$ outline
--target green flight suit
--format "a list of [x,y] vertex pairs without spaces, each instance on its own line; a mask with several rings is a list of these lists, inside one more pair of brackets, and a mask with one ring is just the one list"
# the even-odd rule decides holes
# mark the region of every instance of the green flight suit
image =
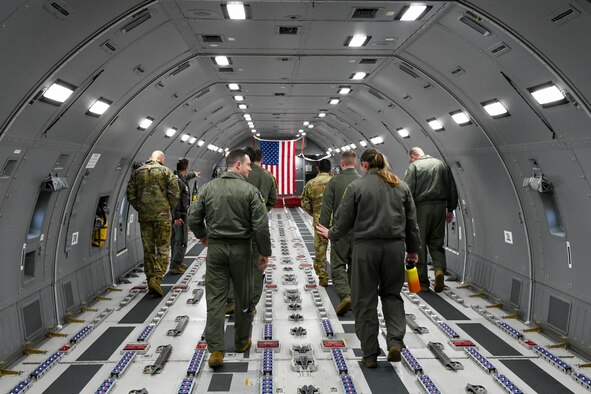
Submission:
[[326,253],[328,242],[320,237],[317,233],[315,228],[319,221],[320,213],[322,205],[322,197],[327,184],[331,178],[330,174],[326,173],[319,173],[316,177],[310,180],[305,186],[302,194],[301,205],[306,212],[313,217],[314,249],[315,247],[314,269],[320,280],[324,279],[328,279],[328,274],[326,270]]
[[371,169],[360,178],[348,186],[329,233],[329,240],[337,240],[352,231],[352,276],[351,280],[352,298],[352,307],[355,317],[355,329],[365,357],[377,355],[381,352],[378,342],[379,323],[377,313],[378,295],[381,300],[387,333],[386,337],[388,348],[402,345],[406,329],[404,305],[400,292],[405,279],[404,266],[405,250],[410,253],[417,253],[420,247],[420,238],[416,218],[415,206],[408,186],[403,181],[393,187],[383,181],[375,169]]
[[420,282],[422,287],[429,287],[427,263],[427,249],[428,249],[435,269],[446,271],[446,259],[444,246],[446,209],[450,212],[456,209],[458,197],[455,183],[449,167],[442,161],[428,155],[424,155],[411,163],[405,174],[405,182],[409,185],[417,210],[417,216],[422,242],[417,268]]
[[[351,271],[351,235],[350,233],[337,240],[331,242],[331,247],[330,258],[332,283],[337,295],[341,300],[345,297],[351,295],[350,283]],[[319,223],[328,228],[332,225],[334,216],[341,203],[345,190],[350,183],[360,177],[355,168],[347,168],[338,175],[331,178],[327,185],[323,195],[321,211],[319,219]]]
[[171,210],[175,208],[179,201],[180,192],[177,179],[172,170],[156,161],[151,160],[133,172],[127,187],[127,198],[129,202],[138,213],[144,254],[144,269],[147,279],[156,277],[161,281],[168,268],[169,256],[171,244]]
[[247,309],[253,307],[252,302],[253,280],[252,248],[251,243],[255,243],[262,256],[271,256],[271,247],[267,212],[263,198],[258,190],[247,182],[239,173],[229,171],[202,187],[196,202],[192,204],[189,213],[189,226],[199,240],[208,237],[208,248],[206,260],[206,288],[207,318],[205,332],[209,352],[224,351],[224,308],[230,284],[234,286],[235,298],[235,348],[241,348],[246,345],[251,335],[253,315]]

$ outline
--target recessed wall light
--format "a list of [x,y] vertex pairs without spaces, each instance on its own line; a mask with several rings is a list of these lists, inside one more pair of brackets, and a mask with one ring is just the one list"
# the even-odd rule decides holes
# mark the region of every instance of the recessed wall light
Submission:
[[377,136],[372,138],[371,137],[370,141],[372,144],[377,145],[382,144],[384,141],[382,137],[381,136]]
[[205,141],[203,140],[199,140],[197,144],[199,147],[203,146],[205,143]]
[[228,84],[228,86],[229,90],[236,91],[236,90],[240,90],[240,85],[236,83],[232,83]]
[[533,87],[528,89],[530,93],[539,104],[545,107],[550,106],[566,103],[567,99],[557,86],[550,82],[544,84]]
[[73,86],[59,80],[54,83],[42,94],[42,98],[52,103],[56,104],[60,104],[66,101],[70,96],[73,92],[75,88]]
[[181,141],[184,142],[188,141],[191,137],[189,134],[183,134],[181,137]]
[[505,106],[498,100],[494,99],[486,102],[481,103],[481,104],[485,110],[491,117],[496,118],[502,117],[509,116],[509,113]]
[[428,9],[428,6],[422,5],[409,5],[411,6],[406,6],[402,8],[397,18],[395,19],[402,21],[414,21],[421,18],[425,14]]
[[326,116],[326,113],[324,112],[320,112],[318,115],[318,117],[322,117],[321,118]]
[[368,73],[362,72],[355,72],[350,78],[350,79],[355,80],[361,80],[365,78],[367,74]]
[[153,123],[154,119],[155,118],[147,117],[143,119],[142,119],[139,124],[138,127],[139,130],[145,130]]
[[435,131],[440,131],[444,130],[444,126],[443,126],[442,122],[434,118],[430,118],[432,119],[428,119],[427,121],[430,127]]
[[340,101],[340,99],[336,98],[331,98],[329,102],[329,104],[333,105],[337,105]]
[[348,146],[352,149],[356,149],[357,148],[355,144],[353,144],[353,143]]
[[189,144],[191,144],[191,145],[195,143],[197,140],[197,138],[195,137],[191,137],[189,140]]
[[352,36],[349,36],[345,42],[345,46],[352,47],[360,47],[364,46],[368,43],[371,38],[364,34],[356,34]]
[[452,118],[458,125],[463,126],[471,123],[471,121],[468,115],[459,109],[458,111],[452,112],[450,114]]
[[258,131],[255,129],[251,129],[252,134],[253,133],[256,133]]
[[226,11],[229,18],[230,19],[237,20],[241,20],[246,19],[246,10],[243,3],[241,2],[228,2],[225,6]]
[[176,128],[172,127],[173,128],[168,128],[165,133],[165,136],[169,138],[175,135],[178,130]]
[[314,128],[314,125],[313,124],[309,124],[308,127],[308,128],[312,129],[310,128]]
[[234,95],[234,99],[237,101],[243,101],[244,99],[244,97],[239,95],[235,96]]
[[246,109],[248,108],[246,104],[239,104],[238,107],[240,109]]
[[88,114],[94,116],[99,116],[103,114],[109,108],[112,103],[112,102],[107,100],[103,98],[99,98],[88,110]]
[[405,128],[398,128],[397,131],[400,137],[405,138],[410,138],[410,134],[408,130]]
[[230,59],[226,56],[215,56],[214,59],[215,63],[219,66],[226,66],[230,65]]
[[351,89],[352,88],[348,87],[342,86],[343,87],[339,87],[339,89],[338,93],[342,95],[346,95],[346,94],[350,93]]
[[308,121],[304,121],[303,124],[305,126],[309,125],[311,123]]
[[362,140],[362,141],[359,142],[359,143],[361,147],[365,147],[367,146],[367,142]]

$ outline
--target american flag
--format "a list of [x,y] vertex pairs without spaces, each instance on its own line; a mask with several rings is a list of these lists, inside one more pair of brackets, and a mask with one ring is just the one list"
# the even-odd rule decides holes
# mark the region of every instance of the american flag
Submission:
[[290,195],[295,193],[295,181],[296,173],[295,162],[296,140],[282,141],[275,141],[261,140],[260,147],[263,154],[262,167],[271,172],[277,180],[278,192],[279,195]]

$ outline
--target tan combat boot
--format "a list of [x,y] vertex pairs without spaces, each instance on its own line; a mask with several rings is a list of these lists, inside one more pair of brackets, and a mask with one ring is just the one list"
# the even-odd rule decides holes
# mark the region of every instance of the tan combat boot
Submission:
[[351,298],[350,296],[346,296],[341,299],[341,300],[336,310],[337,317],[338,316],[342,316],[346,314],[350,308],[351,306]]
[[149,293],[151,293],[155,295],[155,296],[162,297],[164,296],[164,293],[161,287],[161,279],[157,277],[154,276],[149,279],[148,282]]
[[171,267],[169,271],[170,274],[182,274],[186,271],[185,270],[182,266],[179,266],[175,267]]
[[245,346],[239,348],[235,348],[235,352],[238,353],[243,353],[250,349],[250,348],[252,345],[252,340],[253,339],[249,338]]
[[440,269],[436,269],[435,272],[435,279],[434,292],[439,293],[443,291],[445,287],[444,280],[444,271]]
[[208,362],[209,367],[213,369],[221,367],[223,365],[224,353],[220,351],[216,351],[216,352],[211,353]]

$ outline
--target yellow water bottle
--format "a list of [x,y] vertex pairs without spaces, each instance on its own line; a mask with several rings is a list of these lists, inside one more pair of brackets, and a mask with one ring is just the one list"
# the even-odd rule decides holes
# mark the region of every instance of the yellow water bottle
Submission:
[[412,262],[407,262],[405,268],[406,275],[408,286],[408,288],[411,293],[420,293],[420,285],[417,268],[415,266]]

